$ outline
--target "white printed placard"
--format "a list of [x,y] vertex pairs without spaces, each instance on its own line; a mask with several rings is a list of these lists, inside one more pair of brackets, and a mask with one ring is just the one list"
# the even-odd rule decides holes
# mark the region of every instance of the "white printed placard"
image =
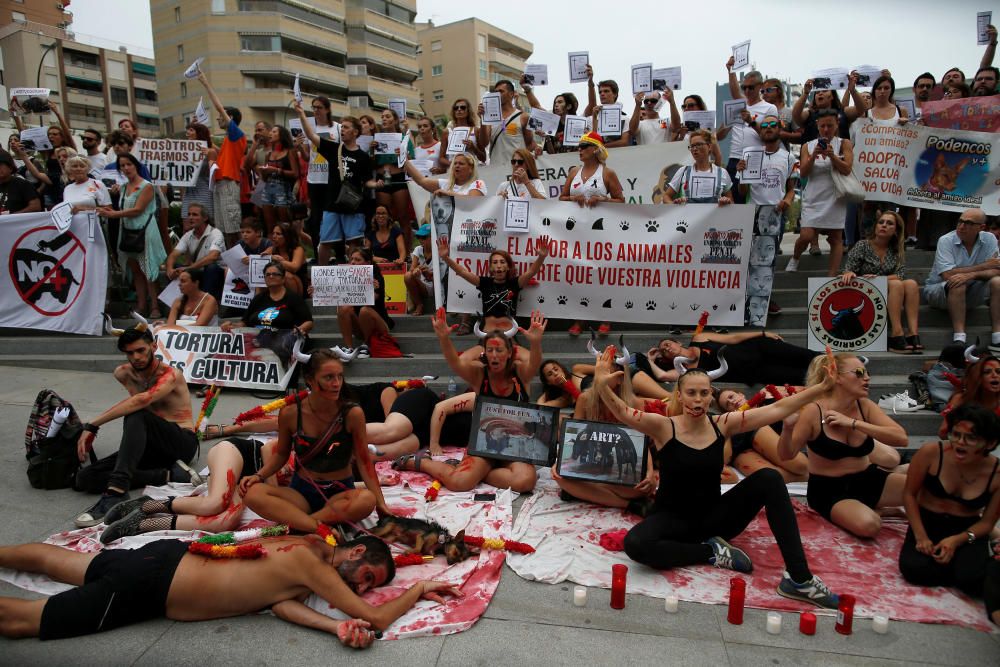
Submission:
[[682,71],[680,66],[655,69],[652,72],[652,89],[658,91],[670,90],[675,91],[680,89],[682,85]]
[[632,86],[633,94],[641,92],[649,92],[653,90],[652,85],[652,74],[653,70],[652,63],[644,63],[640,64],[632,65],[631,70]]
[[528,123],[528,128],[533,131],[548,136],[553,136],[557,133],[560,116],[551,112],[539,109],[531,108]]
[[588,77],[586,69],[589,64],[589,52],[569,52],[568,57],[570,82],[577,82],[586,81]]
[[454,127],[448,131],[448,142],[446,154],[449,156],[453,156],[465,153],[466,151],[465,141],[470,138],[471,128],[467,127]]
[[390,98],[388,101],[389,108],[396,113],[400,121],[404,120],[406,118],[407,110],[407,100],[404,98]]
[[732,46],[732,53],[734,60],[733,70],[738,70],[743,69],[749,66],[749,52],[751,42],[748,40]]
[[525,69],[525,81],[528,85],[543,86],[548,85],[548,66],[545,64],[526,64]]
[[374,305],[374,284],[373,267],[369,265],[337,265],[335,266],[313,266],[311,270],[311,278],[313,289],[313,306]]
[[274,258],[270,255],[248,255],[249,261],[248,271],[249,273],[249,283],[251,287],[266,287],[266,282],[264,274],[266,267]]
[[9,111],[13,114],[44,114],[50,111],[49,102],[50,89],[44,88],[28,88],[21,87],[10,89]]
[[231,307],[244,310],[248,307],[254,295],[254,290],[249,284],[246,279],[231,268],[227,268],[221,302],[221,306]]
[[992,11],[977,12],[977,45],[984,45],[989,44],[988,26],[992,23]]

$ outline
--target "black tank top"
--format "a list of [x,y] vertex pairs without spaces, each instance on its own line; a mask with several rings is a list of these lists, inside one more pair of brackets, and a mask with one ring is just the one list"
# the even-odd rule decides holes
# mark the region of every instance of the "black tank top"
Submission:
[[524,389],[519,379],[515,375],[512,379],[513,387],[511,393],[505,396],[495,392],[489,382],[488,376],[484,374],[483,382],[479,394],[480,396],[497,398],[526,403],[530,403],[530,398],[528,394]]
[[321,445],[321,451],[310,456],[306,462],[302,464],[301,459],[311,452],[317,445],[318,437],[305,435],[302,426],[302,406],[300,402],[297,406],[297,428],[293,438],[293,442],[297,465],[318,473],[325,473],[340,470],[346,467],[350,464],[353,453],[353,436],[346,428],[346,415],[355,405],[350,403],[342,405],[340,412],[334,420],[335,430],[329,440]]
[[717,438],[705,449],[694,449],[677,439],[675,428],[671,419],[672,436],[656,454],[660,476],[655,502],[658,507],[685,514],[704,512],[706,508],[714,506],[721,498],[720,475],[724,465],[724,438],[711,416],[709,420]]
[[927,473],[924,480],[923,487],[927,492],[936,497],[945,500],[950,500],[958,503],[969,510],[977,510],[985,508],[992,496],[990,489],[1000,461],[1000,459],[995,459],[992,473],[982,494],[972,499],[967,499],[946,491],[940,481],[940,476],[943,464],[943,444],[939,442],[939,466],[936,474]]
[[[840,441],[830,438],[825,432],[822,408],[818,405],[820,416],[820,433],[814,440],[807,442],[808,448],[819,456],[832,460],[838,460],[852,457],[859,458],[869,455],[874,449],[874,440],[869,434],[859,446],[852,446]],[[857,408],[861,411],[860,401]]]

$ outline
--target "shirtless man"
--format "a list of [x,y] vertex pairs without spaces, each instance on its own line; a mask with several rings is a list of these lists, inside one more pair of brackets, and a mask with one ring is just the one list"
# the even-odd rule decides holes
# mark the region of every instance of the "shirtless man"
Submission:
[[[158,617],[179,621],[209,620],[254,613],[269,607],[282,620],[335,634],[345,645],[361,648],[370,645],[377,631],[384,630],[422,598],[444,603],[442,595],[462,596],[461,592],[447,582],[419,581],[397,598],[375,607],[358,596],[393,579],[396,570],[386,543],[367,535],[333,548],[315,535],[261,539],[267,555],[258,559],[212,559],[187,552],[188,544],[177,540],[158,540],[134,550],[114,549],[85,555],[45,543],[0,547],[0,566],[44,575],[79,587],[48,598],[29,600],[0,597],[0,636],[15,638],[38,637],[43,640],[72,637],[99,632]],[[313,592],[351,619],[335,620],[310,609],[303,601]]]
[[121,332],[117,342],[118,349],[125,353],[128,361],[115,370],[114,377],[129,392],[129,397],[114,405],[84,425],[78,443],[78,455],[81,462],[85,461],[101,426],[119,418],[125,420],[119,452],[79,471],[75,488],[92,492],[104,491],[101,498],[74,521],[77,527],[98,525],[111,507],[129,498],[129,488],[164,484],[168,482],[201,482],[201,478],[186,465],[196,456],[198,442],[194,432],[190,396],[182,373],[154,357],[155,346],[152,335],[144,324]]

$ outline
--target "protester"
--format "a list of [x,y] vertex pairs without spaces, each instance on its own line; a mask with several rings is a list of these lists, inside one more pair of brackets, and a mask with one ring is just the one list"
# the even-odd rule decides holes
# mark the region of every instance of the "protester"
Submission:
[[498,188],[496,195],[505,198],[512,196],[522,198],[547,199],[547,190],[539,177],[539,173],[536,165],[535,158],[531,151],[524,148],[520,148],[515,150],[510,160],[511,174]]
[[[211,294],[203,288],[204,281],[204,271],[188,267],[178,271],[178,285],[181,295],[172,303],[166,324],[170,325],[181,324],[189,326],[217,326],[219,322],[218,314],[219,306],[218,300]],[[204,396],[204,392],[198,395]]]
[[760,93],[763,100],[768,103],[774,105],[777,110],[781,124],[780,139],[787,149],[790,143],[800,144],[803,131],[797,125],[793,117],[792,109],[785,104],[785,93],[783,84],[779,79],[769,78],[764,81]]
[[719,378],[728,383],[790,385],[800,385],[804,382],[809,365],[818,353],[784,342],[780,335],[770,332],[758,332],[749,331],[732,334],[701,332],[694,336],[689,347],[685,347],[673,339],[665,338],[658,342],[659,354],[654,359],[655,364],[666,371],[663,375],[664,381],[675,381],[679,378],[678,358],[687,370],[697,368],[707,372],[716,371],[723,366],[720,358],[725,350],[726,371]]
[[305,292],[305,287],[309,281],[309,277],[305,251],[300,242],[299,234],[293,225],[287,222],[279,222],[274,225],[271,235],[271,245],[259,254],[272,257],[271,261],[279,264],[285,272],[285,287],[301,297]]
[[98,178],[100,173],[105,168],[107,161],[107,156],[100,149],[102,134],[97,130],[89,128],[84,130],[81,136],[82,147],[85,155],[90,164],[90,168],[89,173]]
[[[260,255],[265,250],[271,247],[271,241],[263,236],[263,228],[259,219],[251,216],[243,219],[240,226],[241,238],[239,245],[247,255]],[[248,266],[249,262],[248,257],[244,257],[242,262]]]
[[186,129],[186,139],[205,142],[202,148],[203,158],[198,168],[195,184],[184,189],[181,211],[181,219],[187,219],[189,206],[196,203],[200,205],[209,218],[212,218],[214,211],[212,189],[210,180],[211,166],[218,158],[218,151],[213,144],[210,131],[208,127],[199,123],[190,123]]
[[213,187],[213,212],[219,228],[223,233],[228,247],[237,244],[241,219],[240,190],[241,176],[240,169],[247,146],[246,136],[239,126],[243,115],[236,107],[225,107],[220,100],[203,72],[199,72],[198,77],[218,114],[218,126],[225,134],[216,162],[215,181]]
[[[306,191],[309,205],[309,215],[305,227],[310,237],[316,240],[320,238],[321,222],[325,205],[327,201],[327,188],[329,181],[330,163],[311,146],[304,134],[297,141],[308,162]],[[313,114],[314,130],[320,138],[333,139],[336,123],[331,119],[331,100],[325,96],[316,96],[310,103]]]
[[410,266],[404,277],[404,283],[413,306],[409,314],[421,317],[424,313],[424,302],[434,294],[433,278],[435,270],[432,266],[431,228],[430,223],[424,223],[415,233],[418,243],[414,248],[410,257],[411,261]]
[[[723,140],[729,133],[731,128],[726,125],[711,132],[716,140],[712,142],[711,149],[711,159],[714,164],[719,165],[724,164],[718,142]],[[704,101],[700,95],[694,94],[685,97],[680,108],[685,112],[692,111],[706,111],[707,107]],[[685,122],[676,127],[673,132],[672,141],[678,141],[684,138],[690,130]],[[695,126],[694,129],[702,129]]]
[[[806,481],[808,475],[808,462],[805,454],[801,451],[789,460],[783,460],[780,455],[780,438],[790,438],[798,415],[791,415],[785,419],[732,437],[730,461],[741,474],[748,476],[761,469],[769,468],[777,471],[786,483]],[[714,389],[713,393],[720,411],[724,413],[737,413],[748,403],[744,393],[731,389]],[[768,404],[781,399],[777,397],[772,397],[764,400],[763,404]],[[781,389],[775,388],[774,392],[779,393]]]
[[[517,96],[514,85],[510,80],[503,79],[496,82],[493,87],[494,92],[500,93],[501,107],[501,122],[493,124],[482,123],[478,131],[477,144],[487,148],[490,164],[506,165],[516,148],[526,148],[535,153],[534,133],[528,126],[529,115],[516,107]],[[478,109],[479,118],[483,117],[484,110],[481,102]]]
[[986,216],[980,208],[970,208],[961,213],[955,230],[938,238],[934,262],[922,290],[922,298],[933,307],[948,311],[953,329],[953,341],[966,342],[966,311],[988,302],[992,324],[992,332],[989,348],[992,354],[1000,354],[1000,266],[997,237],[985,230]]
[[931,93],[936,85],[935,77],[929,72],[924,72],[916,77],[913,83],[914,98],[918,120],[921,116],[924,103],[931,101]]
[[[777,107],[760,98],[760,92],[763,85],[763,75],[755,69],[744,76],[742,84],[737,83],[736,73],[732,71],[735,58],[731,56],[726,65],[728,73],[730,95],[733,100],[746,98],[746,106],[741,112],[742,123],[736,123],[731,127],[730,154],[726,169],[732,183],[738,184],[737,164],[742,158],[744,152],[749,149],[761,149],[763,145],[759,132],[758,121],[767,115],[778,115]],[[742,198],[738,195],[733,199],[737,203],[744,203]]]
[[[635,138],[637,146],[671,141],[672,129],[680,124],[680,116],[671,90],[667,89],[661,92],[648,93],[636,93],[635,98],[635,108],[629,120],[629,134]],[[662,99],[670,106],[670,117],[668,121],[659,117],[658,106]]]
[[891,76],[882,75],[876,79],[873,85],[873,105],[865,111],[864,116],[871,119],[876,124],[882,125],[889,124],[905,124],[909,118],[906,109],[902,109],[894,102],[895,83]]
[[560,117],[555,136],[546,137],[544,143],[544,153],[555,154],[577,151],[577,146],[567,146],[563,144],[565,133],[565,120],[568,115],[578,115],[579,102],[574,94],[568,92],[556,96],[553,101],[551,111]]
[[1000,70],[995,67],[982,67],[977,72],[974,79],[972,87],[972,95],[979,97],[996,95],[997,91],[998,78],[1000,78]]
[[[890,334],[887,340],[888,351],[905,354],[920,353],[924,350],[918,331],[920,289],[916,281],[904,277],[905,266],[904,229],[902,216],[891,210],[880,215],[868,238],[855,244],[848,254],[842,279],[846,284],[856,276],[867,278],[885,275],[888,279],[888,315],[890,323]],[[902,317],[905,308],[908,335],[904,336]]]
[[573,366],[572,372],[568,370],[559,362],[553,359],[543,361],[538,375],[542,388],[542,393],[535,402],[540,405],[555,407],[562,409],[575,407],[580,395],[584,378],[583,367],[589,368],[589,375],[593,375],[593,367],[577,364]]
[[827,89],[819,89],[814,92],[808,110],[805,105],[813,88],[813,80],[808,78],[803,87],[803,92],[793,106],[792,113],[794,122],[801,126],[803,131],[800,141],[804,144],[812,141],[821,136],[817,125],[822,113],[831,109],[835,111],[836,125],[836,136],[847,140],[850,136],[850,125],[866,110],[867,106],[862,106],[863,99],[855,98],[855,106],[843,108],[840,100],[834,91]]
[[[968,404],[980,406],[1000,416],[1000,359],[991,354],[987,354],[977,359],[973,357],[969,359],[971,353],[966,355],[967,362],[976,359],[966,370],[961,387],[956,388],[941,413],[946,418],[949,413],[960,406]],[[947,437],[948,428],[947,421],[943,419],[938,435],[943,439]]]
[[[480,163],[486,163],[486,154],[482,147],[478,144],[479,120],[469,100],[465,98],[459,98],[453,103],[450,113],[450,119],[446,128],[441,132],[441,143],[446,149],[449,144],[449,135],[451,130],[457,127],[469,128],[470,132],[464,142],[466,152],[472,153]],[[446,172],[450,165],[451,159],[444,151],[440,158],[440,165]]]
[[0,214],[15,213],[29,213],[43,210],[41,199],[36,189],[27,180],[15,174],[17,167],[11,154],[5,151],[0,151]]
[[406,174],[410,176],[416,184],[434,195],[434,198],[462,196],[471,197],[487,196],[488,192],[485,182],[477,177],[476,161],[466,153],[453,157],[447,179],[423,176],[408,159],[404,166]]
[[345,356],[352,356],[354,352],[353,335],[360,333],[362,341],[359,347],[358,359],[370,357],[370,349],[373,344],[372,338],[386,338],[395,324],[385,307],[385,282],[379,266],[375,264],[369,250],[362,248],[355,248],[349,255],[349,263],[354,266],[373,266],[374,304],[361,306],[343,305],[337,307],[337,318],[344,345],[342,349]]
[[[184,221],[185,233],[166,259],[166,275],[169,280],[177,279],[183,268],[200,270],[202,274],[201,288],[217,299],[221,299],[224,284],[225,272],[219,262],[222,254],[225,250],[225,242],[222,232],[210,225],[211,221],[205,207],[199,203],[191,203],[188,208],[188,214]],[[186,256],[188,262],[179,266],[178,261],[182,255]]]
[[421,171],[426,176],[445,173],[447,169],[441,168],[440,159],[444,153],[443,145],[438,138],[437,129],[432,119],[426,116],[421,116],[417,122],[417,143],[414,147],[414,159],[430,164]]
[[1000,477],[996,476],[1000,461],[991,454],[996,447],[1000,423],[991,411],[975,405],[964,405],[947,414],[948,444],[941,442],[924,445],[913,458],[908,468],[903,500],[910,524],[899,555],[899,570],[907,581],[918,586],[955,586],[968,595],[984,598],[987,615],[994,624],[1000,625],[1000,562],[989,547],[990,538],[1000,515]]
[[[665,201],[674,204],[697,203],[717,203],[720,207],[734,202],[731,194],[732,183],[729,173],[721,167],[710,163],[710,148],[714,142],[714,136],[707,130],[699,129],[688,133],[689,147],[693,160],[693,166],[685,166],[677,170],[663,195]],[[692,189],[692,184],[698,185],[697,189]]]
[[[415,452],[422,448],[428,448],[430,441],[432,419],[437,405],[442,399],[437,393],[426,387],[417,387],[404,390],[396,397],[388,411],[382,418],[382,423],[367,423],[367,439],[374,447],[372,453],[376,458],[395,460],[401,456]],[[468,428],[464,436],[468,436]]]
[[406,254],[405,241],[397,223],[392,220],[387,207],[379,205],[375,209],[371,224],[371,228],[366,235],[367,243],[375,261],[379,263],[393,263],[404,264],[406,260]]
[[65,166],[67,181],[63,191],[63,201],[72,204],[72,210],[74,214],[86,210],[95,210],[99,206],[111,206],[111,198],[107,188],[104,184],[90,176],[90,162],[86,157],[78,155],[67,159]]
[[[597,93],[595,97],[594,72],[590,64],[586,66],[588,93],[588,103],[582,114],[590,119],[592,128],[596,131],[598,127],[598,118],[603,106],[617,104],[619,93],[619,87],[616,81],[610,79],[599,81],[596,87]],[[623,130],[622,135],[610,135],[603,138],[607,148],[626,147],[631,145],[631,136],[628,130],[628,116],[623,109],[621,115],[621,123]]]
[[290,207],[293,202],[293,187],[299,176],[299,161],[292,157],[293,142],[289,132],[284,126],[276,125],[271,127],[269,134],[268,151],[265,165],[257,167],[257,174],[264,183],[261,200],[264,220],[267,229],[272,230],[276,221],[286,222],[290,221]]
[[[393,220],[399,222],[408,248],[412,245],[412,227],[410,215],[411,206],[404,170],[398,166],[398,156],[394,154],[375,154],[374,160],[377,173],[375,177],[383,183],[376,191],[376,203],[389,208]],[[381,126],[377,131],[381,133],[399,134],[402,140],[400,150],[408,157],[413,158],[413,144],[406,129],[406,122],[401,120],[393,109],[384,109],[381,113]]]
[[64,165],[67,159],[77,155],[75,150],[62,146],[47,152],[51,156],[45,160],[44,170],[39,168],[40,163],[30,158],[18,140],[12,144],[17,157],[24,165],[32,180],[40,185],[39,190],[46,209],[50,209],[63,201],[63,189],[66,182],[66,175],[64,171]]

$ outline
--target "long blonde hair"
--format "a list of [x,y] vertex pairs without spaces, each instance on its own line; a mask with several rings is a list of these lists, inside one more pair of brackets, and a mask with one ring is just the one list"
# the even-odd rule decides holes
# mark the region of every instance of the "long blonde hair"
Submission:
[[477,178],[476,160],[467,154],[457,154],[452,160],[452,165],[449,171],[448,185],[447,190],[452,191],[455,185],[454,166],[459,159],[466,160],[471,169],[471,175],[469,181],[474,182]]
[[[582,404],[583,408],[583,419],[591,421],[601,421],[601,416],[600,411],[601,399],[596,390],[592,387],[583,392],[577,401],[578,405]],[[629,367],[625,367],[621,383],[617,391],[618,397],[630,408],[632,408],[635,396],[630,377]]]
[[[822,354],[813,358],[808,367],[806,375],[806,386],[822,385],[828,375],[830,363],[828,354]],[[833,355],[834,360],[838,367],[845,361],[852,359],[858,359],[856,354],[845,352],[841,352]]]

